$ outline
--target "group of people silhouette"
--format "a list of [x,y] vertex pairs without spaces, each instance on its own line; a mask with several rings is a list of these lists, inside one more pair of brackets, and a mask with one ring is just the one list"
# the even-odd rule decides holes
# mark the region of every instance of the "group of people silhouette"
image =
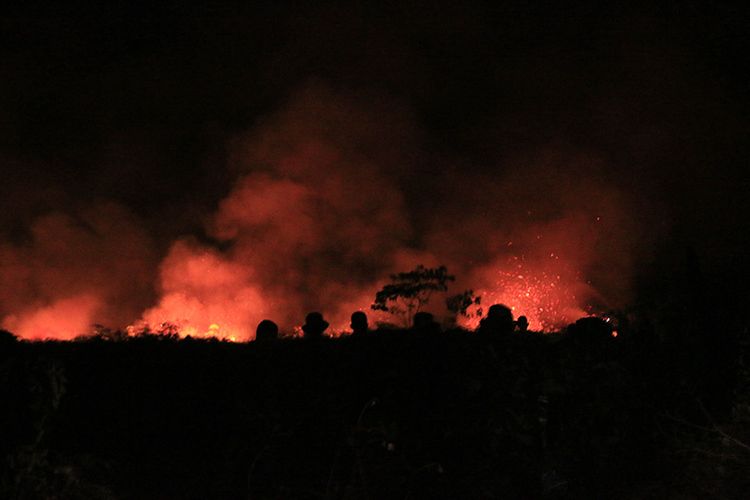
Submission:
[[[529,324],[526,316],[520,316],[515,321],[511,309],[501,304],[495,304],[489,308],[487,316],[482,320],[476,332],[484,337],[494,337],[510,335],[514,332],[527,332]],[[329,325],[320,312],[309,312],[306,317],[304,324],[301,328],[305,339],[317,339],[322,338]],[[441,329],[431,313],[419,312],[413,316],[412,330],[419,333],[428,334],[439,334]],[[367,335],[371,332],[367,315],[362,311],[357,311],[351,314],[350,328],[352,337],[362,337]],[[266,341],[279,339],[279,326],[271,320],[265,318],[257,325],[255,341]]]

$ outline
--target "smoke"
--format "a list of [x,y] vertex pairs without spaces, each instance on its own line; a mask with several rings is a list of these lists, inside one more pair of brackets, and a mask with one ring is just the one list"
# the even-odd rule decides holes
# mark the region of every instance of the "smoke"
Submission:
[[[419,157],[421,135],[406,110],[385,98],[336,92],[316,82],[293,95],[288,104],[251,133],[235,139],[229,167],[239,176],[231,192],[220,203],[205,229],[215,245],[185,239],[175,243],[160,268],[160,301],[142,316],[151,326],[169,322],[192,334],[251,338],[258,321],[270,317],[288,330],[299,324],[307,311],[323,310],[335,330],[346,329],[351,311],[368,309],[374,294],[391,272],[408,270],[417,264],[446,265],[460,278],[453,292],[472,287],[485,303],[503,302],[529,317],[533,328],[553,329],[596,308],[622,306],[628,299],[638,228],[629,215],[634,202],[617,187],[606,182],[602,161],[588,156],[554,151],[535,155],[504,165],[495,171],[446,168],[421,176],[414,159]],[[431,309],[440,314],[445,312],[436,301]]]
[[[99,203],[82,210],[49,213],[35,219],[24,241],[0,245],[2,326],[26,338],[69,338],[91,330],[91,325],[158,329],[173,324],[185,335],[251,339],[259,321],[270,317],[288,332],[300,325],[307,311],[323,311],[334,332],[347,329],[351,311],[368,310],[375,294],[391,273],[411,270],[415,265],[445,265],[458,278],[450,293],[471,289],[482,298],[482,309],[500,301],[528,317],[532,328],[554,329],[587,313],[628,304],[634,263],[643,244],[642,224],[631,214],[642,212],[642,200],[609,179],[606,159],[557,145],[507,158],[492,165],[471,165],[470,161],[428,152],[431,147],[408,107],[384,94],[338,90],[314,81],[291,95],[286,104],[249,130],[228,140],[227,172],[235,179],[230,190],[204,218],[203,234],[185,235],[165,246],[142,222],[115,203]],[[447,312],[438,296],[428,308],[443,318]],[[474,328],[479,318],[476,306],[462,324]],[[160,260],[153,248],[167,248]]]
[[122,325],[131,320],[153,299],[152,282],[156,261],[151,242],[141,225],[125,208],[112,203],[99,203],[71,214],[55,212],[35,218],[24,241],[16,244],[6,243],[0,244],[0,320],[3,328],[29,339],[47,338],[68,339],[91,331],[93,324]]
[[[647,201],[609,180],[605,163],[594,155],[571,151],[566,147],[556,146],[535,153],[509,160],[498,175],[450,173],[442,184],[449,187],[443,198],[443,208],[436,213],[427,240],[427,246],[437,251],[459,276],[459,286],[473,289],[483,300],[485,307],[493,303],[506,303],[518,315],[527,315],[532,328],[551,330],[584,315],[627,305],[632,298],[635,263],[642,256],[650,235],[636,215],[644,212]],[[463,323],[473,328],[479,320],[475,318]]]
[[353,98],[337,96],[316,84],[293,97],[286,107],[254,133],[237,139],[231,167],[240,173],[234,188],[219,205],[206,230],[225,250],[220,252],[211,246],[181,241],[175,243],[161,267],[160,282],[163,298],[142,318],[150,325],[171,322],[196,334],[212,334],[216,329],[230,337],[247,338],[261,319],[271,318],[288,328],[299,324],[307,310],[323,310],[336,329],[346,328],[351,310],[368,308],[377,282],[391,266],[395,252],[407,245],[412,231],[404,196],[398,184],[399,163],[394,161],[403,151],[397,142],[404,144],[392,127],[395,121],[383,116],[383,108],[369,109],[353,104]]
[[143,316],[144,326],[160,329],[166,323],[177,326],[183,335],[215,335],[235,339],[244,337],[257,319],[270,312],[268,302],[255,284],[255,275],[252,267],[242,262],[233,260],[212,249],[190,240],[180,240],[174,244],[161,265],[159,289],[161,296],[158,305],[147,310]]

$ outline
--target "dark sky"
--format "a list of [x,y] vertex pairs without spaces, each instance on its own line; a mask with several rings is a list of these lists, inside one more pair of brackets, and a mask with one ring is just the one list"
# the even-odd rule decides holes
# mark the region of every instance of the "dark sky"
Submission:
[[51,211],[70,211],[98,200],[114,200],[136,214],[163,254],[174,238],[191,232],[202,237],[207,217],[231,189],[240,173],[231,168],[232,146],[237,138],[260,127],[301,88],[320,85],[377,109],[381,100],[409,119],[409,186],[404,191],[417,225],[422,207],[432,204],[433,188],[413,188],[463,171],[490,178],[515,159],[553,150],[594,155],[604,166],[601,179],[656,203],[639,216],[644,225],[667,219],[664,237],[690,244],[722,270],[745,264],[748,204],[748,114],[747,87],[748,11],[720,2],[683,2],[643,8],[618,8],[594,2],[570,4],[551,9],[524,2],[400,2],[250,3],[232,6],[191,8],[180,2],[144,5],[19,8],[0,17],[0,163],[3,185],[0,226],[5,241],[23,242],[32,219]]

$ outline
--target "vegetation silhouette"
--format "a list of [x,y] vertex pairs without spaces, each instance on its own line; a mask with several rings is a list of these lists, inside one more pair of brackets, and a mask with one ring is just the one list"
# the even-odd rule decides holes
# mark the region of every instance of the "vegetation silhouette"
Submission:
[[10,353],[11,349],[15,348],[17,344],[17,337],[9,331],[0,329],[0,357],[6,353]]
[[[474,305],[479,306],[481,303],[481,297],[475,295],[474,291],[470,289],[459,294],[446,298],[446,306],[449,311],[456,315],[469,316],[468,308]],[[482,315],[481,309],[478,313],[479,317]]]
[[[493,303],[475,332],[455,327],[442,331],[431,313],[415,310],[410,328],[369,330],[367,314],[358,310],[351,315],[352,334],[320,342],[329,326],[321,312],[309,313],[302,328],[305,338],[278,337],[278,326],[269,319],[259,323],[255,342],[241,343],[179,336],[173,325],[129,335],[101,329],[74,342],[19,342],[11,332],[0,332],[0,425],[6,438],[1,441],[0,497],[5,498],[480,498],[653,498],[695,497],[744,498],[750,486],[750,396],[749,339],[709,330],[704,344],[725,355],[731,345],[738,347],[730,363],[709,382],[731,385],[717,396],[706,393],[710,385],[693,383],[706,375],[707,364],[694,363],[692,336],[681,341],[674,331],[659,331],[648,317],[629,314],[582,318],[558,333],[529,332],[508,307]],[[401,281],[412,282],[414,298],[426,281],[433,291],[443,291],[448,272],[419,270]]]
[[447,291],[449,281],[455,281],[455,276],[449,274],[446,267],[427,268],[419,264],[414,270],[407,272],[403,272],[391,275],[391,283],[387,284],[377,292],[371,308],[375,310],[386,311],[393,315],[401,317],[403,326],[407,326],[413,323],[414,317],[427,304],[434,293]]

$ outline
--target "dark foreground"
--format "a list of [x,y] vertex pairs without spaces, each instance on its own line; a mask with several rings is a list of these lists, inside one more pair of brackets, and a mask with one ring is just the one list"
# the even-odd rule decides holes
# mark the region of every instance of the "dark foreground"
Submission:
[[239,344],[150,336],[118,341],[102,339],[65,343],[10,343],[2,346],[0,365],[3,470],[0,491],[1,498],[370,498],[745,498],[750,484],[750,409],[740,344],[717,346],[697,339],[672,342],[636,332],[585,346],[564,335],[519,335],[503,340],[484,340],[462,330],[431,338],[394,330],[366,338]]

